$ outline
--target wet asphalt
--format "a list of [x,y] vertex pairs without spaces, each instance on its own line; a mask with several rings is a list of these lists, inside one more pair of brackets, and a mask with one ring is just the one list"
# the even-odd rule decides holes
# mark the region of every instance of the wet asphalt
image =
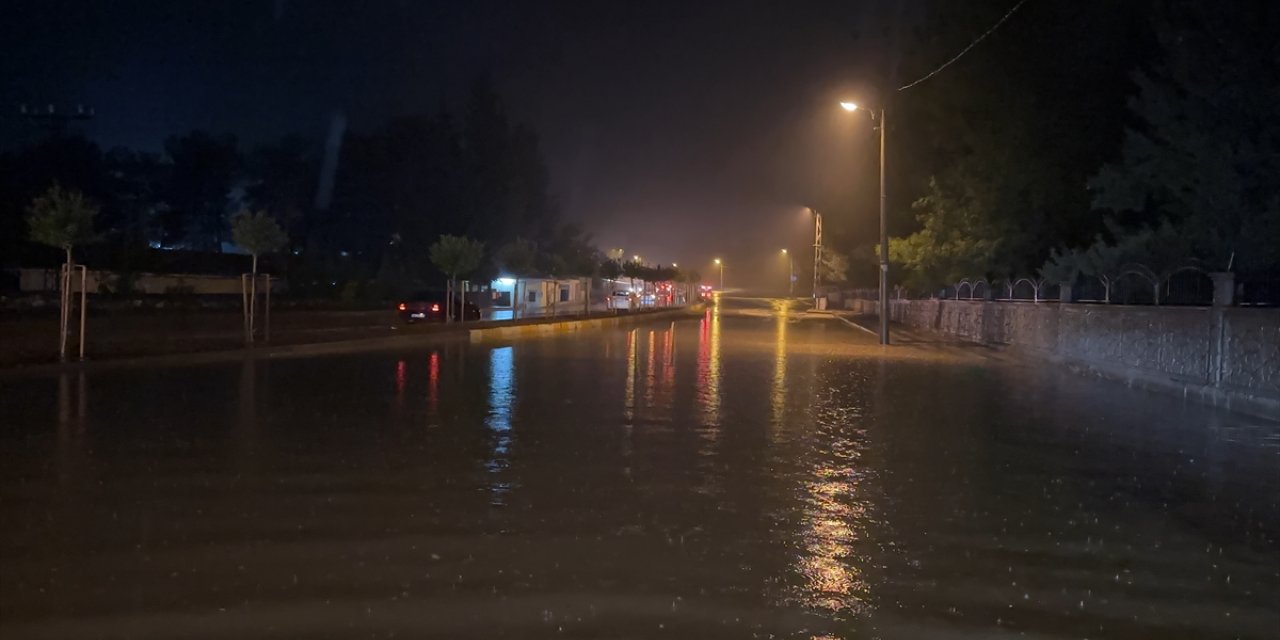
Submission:
[[0,380],[0,638],[935,638],[1280,638],[1280,425],[1024,361],[997,362],[978,353],[920,345],[877,346],[874,338],[831,319],[801,317],[767,301],[736,301],[695,318],[504,342],[456,340],[425,349],[183,366],[133,367]]

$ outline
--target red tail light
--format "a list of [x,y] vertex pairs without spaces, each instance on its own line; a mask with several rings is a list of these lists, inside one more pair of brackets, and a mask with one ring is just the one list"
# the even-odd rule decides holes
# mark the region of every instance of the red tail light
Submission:
[[431,307],[431,311],[434,312],[439,312],[440,310],[440,305],[438,304],[432,304]]
[[407,305],[403,302],[398,304],[398,310],[400,311],[404,311],[407,309]]

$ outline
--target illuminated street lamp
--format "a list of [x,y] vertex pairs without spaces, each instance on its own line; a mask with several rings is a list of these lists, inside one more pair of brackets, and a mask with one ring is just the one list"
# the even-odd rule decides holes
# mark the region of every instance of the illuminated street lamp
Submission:
[[794,297],[795,272],[794,269],[794,259],[787,249],[781,249],[781,254],[787,257],[789,266],[788,271],[788,285],[789,297]]
[[721,259],[716,258],[713,263],[719,267],[720,281],[720,291],[723,292],[724,290],[724,265]]
[[[879,296],[880,343],[886,345],[890,344],[889,323],[888,274],[889,270],[888,256],[889,250],[886,222],[887,218],[887,197],[885,185],[885,174],[886,126],[885,111],[882,106],[878,115],[874,110],[863,108],[878,125],[880,133],[880,209],[879,213],[880,231],[880,253]],[[861,108],[856,103],[842,101],[839,106],[847,112],[853,112]]]

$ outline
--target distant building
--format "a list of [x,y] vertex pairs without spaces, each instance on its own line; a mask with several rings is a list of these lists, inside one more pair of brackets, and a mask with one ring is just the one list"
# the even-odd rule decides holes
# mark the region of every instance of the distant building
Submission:
[[542,315],[580,312],[584,305],[587,292],[584,288],[584,279],[575,279],[542,277],[522,278],[501,277],[490,282],[490,296],[493,309],[517,311],[522,315]]

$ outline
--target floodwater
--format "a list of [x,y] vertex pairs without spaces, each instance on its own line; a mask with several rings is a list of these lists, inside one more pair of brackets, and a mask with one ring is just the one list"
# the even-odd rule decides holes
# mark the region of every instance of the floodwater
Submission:
[[1276,425],[1041,367],[992,362],[961,350],[903,345],[884,351],[871,337],[833,320],[798,319],[760,307],[750,317],[713,309],[701,318],[498,343],[452,342],[431,349],[164,368],[120,368],[0,382],[0,638],[812,638],[1276,638],[1280,630],[1280,432]]

